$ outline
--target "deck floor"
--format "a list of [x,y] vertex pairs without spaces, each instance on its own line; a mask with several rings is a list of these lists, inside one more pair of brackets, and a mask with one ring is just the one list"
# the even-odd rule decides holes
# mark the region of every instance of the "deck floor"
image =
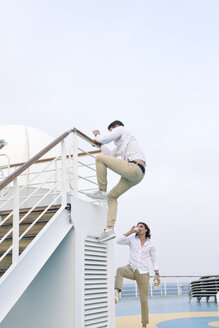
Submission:
[[[166,297],[157,297],[149,298],[149,324],[146,328],[202,328],[219,327],[219,308],[218,304],[214,303],[212,298],[208,304],[204,299],[201,303],[197,303],[194,299],[190,304],[187,296],[168,296]],[[116,306],[116,328],[141,328],[140,303],[139,299],[135,300],[121,300]]]

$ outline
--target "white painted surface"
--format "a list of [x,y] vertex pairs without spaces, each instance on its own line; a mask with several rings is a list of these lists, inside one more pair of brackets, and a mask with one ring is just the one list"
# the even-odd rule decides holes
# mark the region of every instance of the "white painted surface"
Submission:
[[[10,163],[13,164],[27,161],[29,159],[46,146],[51,142],[52,142],[54,138],[42,131],[38,129],[28,126],[18,125],[9,125],[5,126],[0,126],[0,138],[5,140],[8,144],[0,150],[0,153],[3,154],[3,153],[8,155],[10,159]],[[52,151],[48,154],[44,155],[44,157],[49,157],[55,151]]]
[[59,246],[22,296],[3,321],[0,326],[2,328],[22,327],[23,328],[46,328],[50,327],[57,328],[73,328],[74,314],[74,254],[73,256],[74,248],[74,231],[73,227]]
[[[58,328],[62,327],[67,328],[84,328],[84,242],[88,235],[98,235],[104,227],[106,222],[106,208],[102,207],[71,197],[72,212],[72,219],[74,226],[53,254],[51,244],[55,243],[56,238],[62,228],[55,230],[55,222],[52,222],[47,230],[51,232],[52,239],[48,238],[48,234],[43,234],[38,236],[33,244],[23,255],[23,257],[18,266],[6,274],[2,284],[3,288],[2,291],[0,285],[0,310],[5,311],[5,300],[9,301],[11,297],[20,298],[7,315],[0,325],[1,328],[10,328],[15,327],[30,328],[49,327]],[[108,244],[108,304],[109,322],[108,327],[115,328],[115,321],[114,290],[113,285],[114,281],[113,244],[111,240]],[[32,274],[38,271],[38,259],[41,253],[50,253],[52,255],[36,276]],[[22,295],[20,285],[23,284],[30,285]],[[63,221],[69,226],[66,218],[61,218],[56,220],[60,225]],[[35,279],[30,283],[25,280],[27,275],[29,280],[31,275]]]
[[[75,294],[77,298],[77,304],[75,304],[75,328],[84,327],[84,288],[83,290],[84,282],[84,242],[87,236],[96,236],[100,234],[103,230],[106,224],[106,217],[107,209],[72,197],[71,201],[72,207],[72,216],[73,222],[75,229],[75,263],[77,264],[75,268]],[[109,310],[109,328],[115,328],[115,322],[114,283],[114,263],[113,250],[114,240],[108,242],[108,290]]]
[[[5,126],[0,126],[0,138],[4,139],[8,144],[0,150],[0,154],[6,155],[9,160],[10,165],[13,164],[23,163],[27,161],[52,142],[55,139],[43,131],[29,126],[15,125],[9,125]],[[18,179],[19,184],[20,186],[24,185],[32,179],[34,175],[34,172],[38,172],[44,168],[48,166],[48,162],[33,165],[22,174]],[[1,180],[2,180],[10,174],[14,172],[18,167],[12,167],[8,170],[6,158],[0,156],[0,167],[6,167],[0,172],[2,173]],[[55,157],[61,154],[60,149],[60,145],[57,146],[44,155],[41,159]],[[43,183],[49,175],[48,174],[41,177],[36,178],[34,183]],[[55,169],[55,164],[51,164],[50,169]]]
[[60,208],[59,210],[35,238],[29,246],[25,250],[19,258],[19,262],[15,266],[11,266],[0,280],[0,323],[10,310],[15,304],[43,266],[71,228],[73,226],[69,222],[69,217],[67,211]]

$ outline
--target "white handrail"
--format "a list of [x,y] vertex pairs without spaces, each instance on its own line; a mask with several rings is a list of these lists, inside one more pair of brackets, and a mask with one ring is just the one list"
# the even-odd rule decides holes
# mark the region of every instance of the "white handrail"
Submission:
[[[150,277],[149,286],[149,296],[159,296],[176,295],[180,296],[181,295],[188,295],[188,290],[191,279],[196,280],[202,277],[200,276],[189,276],[184,275],[180,276],[160,276],[161,282],[160,286],[156,288],[153,284],[153,276]],[[120,296],[121,299],[132,298],[138,298],[139,296],[138,288],[137,287],[137,283],[135,282],[130,283],[130,280],[124,279],[124,282],[122,292]],[[214,284],[211,286],[214,287]]]

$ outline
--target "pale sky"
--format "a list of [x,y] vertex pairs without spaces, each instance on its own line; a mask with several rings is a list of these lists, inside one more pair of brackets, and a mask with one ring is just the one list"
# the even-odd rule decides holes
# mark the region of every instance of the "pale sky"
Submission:
[[[109,1],[97,0],[81,1],[31,0],[9,0],[0,3],[0,95],[1,125],[16,124],[29,125],[40,129],[55,137],[74,126],[90,136],[93,129],[99,129],[104,132],[111,121],[118,119],[135,135],[144,149],[147,161],[147,172],[144,181],[119,199],[119,209],[116,230],[117,235],[125,232],[140,219],[148,223],[151,228],[153,240],[159,254],[161,274],[192,274],[196,275],[209,274],[218,274],[219,262],[217,255],[217,245],[219,241],[219,211],[218,206],[219,184],[219,98],[218,94],[219,86],[219,0],[161,0],[145,1],[113,0]],[[116,245],[116,266],[126,265],[128,259],[128,248]]]

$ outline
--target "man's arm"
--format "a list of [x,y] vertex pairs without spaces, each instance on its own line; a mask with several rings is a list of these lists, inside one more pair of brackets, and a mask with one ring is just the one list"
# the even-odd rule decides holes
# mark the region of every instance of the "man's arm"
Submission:
[[115,157],[120,156],[120,154],[118,154],[117,149],[117,147],[116,147],[111,150],[105,145],[102,145],[101,148],[102,153],[106,155],[109,155]]
[[136,226],[132,226],[132,227],[128,232],[123,235],[127,237],[130,235],[136,231],[134,231],[135,227]]
[[100,142],[98,143],[106,144],[111,142],[121,137],[121,129],[118,127],[117,127],[107,134],[103,136],[101,134],[99,130],[94,130],[93,133],[95,135],[96,141]]
[[152,261],[153,266],[155,275],[155,279],[157,279],[160,285],[160,281],[159,268],[158,261],[155,247],[153,245],[150,250],[151,261]]
[[133,226],[127,233],[123,234],[123,236],[118,239],[117,240],[116,242],[121,245],[129,245],[130,241],[128,237],[133,233],[134,233],[134,230],[135,226]]

